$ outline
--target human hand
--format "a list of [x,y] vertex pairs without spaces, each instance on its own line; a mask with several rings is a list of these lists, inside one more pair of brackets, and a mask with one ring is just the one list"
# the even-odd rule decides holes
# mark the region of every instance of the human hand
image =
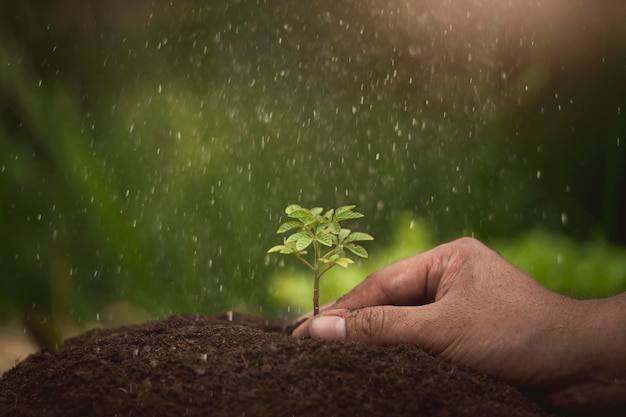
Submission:
[[[592,358],[597,352],[587,350],[588,345],[610,335],[598,330],[598,321],[605,323],[613,318],[623,324],[624,300],[600,318],[593,311],[600,311],[592,300],[585,302],[558,295],[548,290],[483,244],[473,239],[463,238],[390,265],[374,273],[342,298],[324,308],[321,314],[306,321],[293,332],[293,336],[343,340],[357,340],[383,344],[411,343],[419,345],[433,354],[519,386],[544,391],[555,404],[569,406],[585,403],[610,403],[604,390],[596,390],[597,386],[616,379],[611,370],[599,372]],[[624,394],[623,365],[613,394]],[[625,357],[617,348],[618,359]]]

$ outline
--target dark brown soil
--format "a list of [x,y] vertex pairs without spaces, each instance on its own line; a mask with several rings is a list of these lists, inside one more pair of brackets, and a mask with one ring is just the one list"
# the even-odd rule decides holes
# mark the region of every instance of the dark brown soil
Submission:
[[226,315],[212,317],[184,314],[164,320],[106,330],[93,330],[69,340],[56,352],[42,351],[33,355],[5,374],[0,381],[0,416],[120,416],[461,416],[546,416],[551,415],[515,388],[487,377],[437,359],[415,346],[378,346],[361,343],[328,342],[291,338],[286,327],[258,318],[236,315],[231,322]]

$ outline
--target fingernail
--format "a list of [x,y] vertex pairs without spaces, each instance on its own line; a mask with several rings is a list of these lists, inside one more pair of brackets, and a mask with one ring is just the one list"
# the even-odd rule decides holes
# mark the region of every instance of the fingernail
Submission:
[[309,328],[309,332],[312,338],[328,339],[333,340],[344,340],[346,332],[345,325],[345,320],[343,317],[333,316],[321,316],[313,319],[312,320]]

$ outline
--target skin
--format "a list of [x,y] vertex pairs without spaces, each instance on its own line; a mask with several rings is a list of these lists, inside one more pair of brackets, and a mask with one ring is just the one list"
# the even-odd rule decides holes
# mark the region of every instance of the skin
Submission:
[[610,298],[594,300],[576,300],[551,292],[477,240],[463,238],[390,265],[372,274],[342,298],[323,307],[319,316],[310,317],[293,332],[293,336],[387,344],[411,343],[419,345],[433,354],[451,362],[458,363],[518,386],[538,392],[551,404],[573,409],[626,407],[626,293]]

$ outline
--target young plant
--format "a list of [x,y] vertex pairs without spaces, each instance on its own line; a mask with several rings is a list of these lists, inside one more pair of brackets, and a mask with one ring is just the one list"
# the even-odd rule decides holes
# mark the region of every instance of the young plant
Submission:
[[[313,295],[313,314],[317,315],[319,311],[319,282],[321,277],[336,265],[346,268],[355,261],[346,256],[346,250],[355,255],[362,258],[368,258],[368,252],[355,242],[374,240],[368,233],[356,232],[341,227],[340,222],[365,217],[361,213],[353,211],[355,205],[342,206],[336,209],[331,209],[322,214],[323,209],[319,207],[307,209],[295,204],[287,207],[285,211],[290,220],[282,224],[276,233],[294,232],[285,239],[283,245],[277,245],[269,249],[268,253],[292,254],[302,262],[312,271],[314,280]],[[306,257],[309,248],[312,248],[313,256]]]

